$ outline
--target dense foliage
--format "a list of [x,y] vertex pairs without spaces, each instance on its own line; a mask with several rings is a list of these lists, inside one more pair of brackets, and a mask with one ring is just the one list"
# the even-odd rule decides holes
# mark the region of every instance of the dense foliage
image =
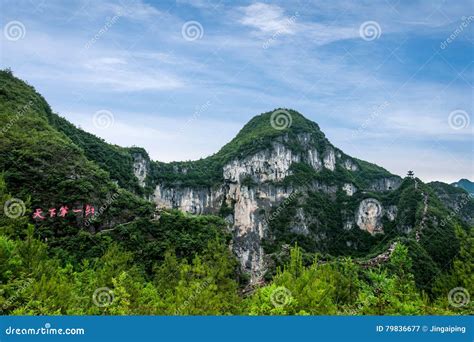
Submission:
[[[390,315],[449,314],[472,314],[472,305],[453,306],[447,293],[461,285],[472,294],[472,259],[467,255],[473,251],[463,250],[451,273],[439,275],[436,279],[438,295],[432,299],[416,288],[408,250],[402,243],[397,246],[388,264],[366,270],[349,258],[320,263],[316,257],[311,265],[304,267],[300,248],[292,248],[289,261],[268,284],[244,296],[235,275],[236,262],[226,245],[216,240],[210,240],[208,246],[190,260],[178,257],[171,251],[167,252],[163,260],[155,263],[151,273],[145,272],[141,263],[134,260],[133,253],[124,251],[118,244],[113,243],[98,257],[84,259],[80,264],[63,264],[62,260],[50,256],[46,245],[35,238],[33,226],[29,225],[24,239],[16,240],[0,235],[0,281],[0,305],[3,314],[68,314],[115,315],[136,314],[180,315],[277,315],[386,314]],[[472,249],[472,235],[468,246]]]

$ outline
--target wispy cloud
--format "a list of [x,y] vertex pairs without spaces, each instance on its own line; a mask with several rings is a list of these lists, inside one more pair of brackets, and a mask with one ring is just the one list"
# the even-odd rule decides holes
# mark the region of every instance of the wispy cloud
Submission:
[[250,26],[266,33],[271,33],[280,32],[286,34],[294,34],[295,32],[291,22],[289,22],[289,17],[285,16],[283,9],[279,6],[262,3],[257,2],[241,9],[243,13],[243,15],[239,21],[244,25]]
[[136,63],[129,63],[124,59],[113,57],[106,57],[93,60],[87,60],[84,64],[85,69],[90,70],[85,74],[89,77],[79,77],[76,81],[87,83],[93,83],[99,85],[108,86],[112,90],[123,91],[164,90],[172,90],[183,86],[183,82],[176,77],[165,72],[161,72],[150,67],[137,67]]
[[256,34],[267,36],[272,34],[297,36],[299,37],[291,37],[300,41],[310,41],[315,44],[322,45],[340,40],[359,37],[358,27],[351,26],[347,27],[340,23],[323,23],[303,21],[301,15],[298,11],[286,13],[282,7],[274,4],[267,4],[258,2],[242,8],[241,9],[242,15],[238,21],[242,24],[254,28]]

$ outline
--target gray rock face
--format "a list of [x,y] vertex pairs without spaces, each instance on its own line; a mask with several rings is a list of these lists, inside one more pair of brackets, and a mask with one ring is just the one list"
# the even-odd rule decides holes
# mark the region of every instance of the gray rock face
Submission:
[[291,226],[291,232],[298,234],[304,235],[306,236],[310,234],[310,233],[307,222],[307,218],[306,218],[304,213],[303,208],[298,208],[297,211],[296,216],[292,225]]
[[234,160],[224,166],[223,173],[224,175],[224,179],[234,182],[239,182],[244,179],[245,176],[250,176],[254,181],[259,183],[267,181],[280,181],[289,175],[289,168],[293,162],[299,162],[301,159],[300,155],[294,153],[290,150],[280,143],[274,141],[272,150],[262,151],[255,154],[242,160]]
[[395,220],[397,216],[398,210],[397,206],[393,205],[391,205],[385,210],[385,214],[390,221],[394,221]]
[[165,188],[158,185],[155,189],[153,198],[158,208],[176,208],[193,214],[216,213],[222,202],[222,197],[223,193],[222,189],[218,189],[202,188],[198,189],[188,188]]
[[346,230],[351,230],[353,228],[354,224],[355,223],[351,220],[347,220],[344,224],[344,225],[343,229]]
[[375,191],[387,191],[396,190],[400,185],[402,180],[398,177],[387,177],[385,178],[381,178],[377,180],[370,185],[369,189]]
[[149,167],[148,161],[139,153],[135,153],[137,154],[133,154],[133,172],[135,176],[138,180],[141,187],[145,187],[145,180],[147,176]]
[[383,210],[382,206],[378,200],[371,198],[363,200],[360,204],[356,216],[356,222],[360,229],[364,230],[368,232],[373,235],[377,233],[383,233],[383,228],[381,223],[381,219],[383,214]]
[[471,194],[460,192],[449,192],[445,189],[441,187],[436,185],[436,183],[430,183],[435,191],[436,195],[441,202],[450,210],[450,217],[456,215],[469,225],[474,225],[474,196]]
[[335,153],[333,149],[329,149],[326,153],[323,160],[324,166],[326,168],[334,172],[336,164],[336,160]]
[[307,158],[309,165],[311,165],[313,168],[314,169],[318,171],[322,168],[322,164],[317,150],[313,148],[308,150],[308,154]]
[[351,183],[345,183],[342,188],[343,192],[344,190],[348,196],[352,196],[357,190],[357,188]]
[[357,171],[359,168],[356,163],[349,159],[345,159],[343,163],[344,168],[345,168],[350,171]]

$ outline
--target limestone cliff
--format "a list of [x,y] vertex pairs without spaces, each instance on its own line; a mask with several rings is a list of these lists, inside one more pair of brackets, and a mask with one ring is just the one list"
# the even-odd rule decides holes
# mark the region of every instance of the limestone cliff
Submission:
[[138,180],[140,186],[143,187],[145,186],[145,180],[147,176],[149,167],[149,163],[147,159],[142,154],[138,153],[134,153],[132,154],[133,160],[133,173],[134,175]]

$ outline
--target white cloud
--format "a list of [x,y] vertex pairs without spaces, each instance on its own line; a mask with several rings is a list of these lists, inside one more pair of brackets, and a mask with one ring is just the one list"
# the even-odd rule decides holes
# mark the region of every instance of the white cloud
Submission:
[[128,63],[125,59],[110,57],[105,57],[94,60],[88,60],[84,63],[84,67],[89,70],[86,77],[80,77],[76,80],[88,83],[92,83],[109,87],[111,90],[122,91],[162,90],[169,90],[178,88],[183,86],[183,82],[177,77],[166,72],[157,70],[152,67],[139,65],[135,63]]
[[303,21],[298,11],[285,13],[284,9],[276,5],[271,5],[258,2],[242,8],[243,16],[238,20],[241,24],[255,28],[257,34],[267,35],[271,34],[286,35],[291,35],[293,39],[297,39],[300,41],[305,41],[310,44],[324,45],[335,41],[355,38],[359,38],[358,26],[346,26],[340,22],[334,23],[328,23]]
[[95,46],[91,50],[84,49],[80,39],[74,39],[58,34],[53,37],[43,32],[32,31],[28,33],[29,44],[13,44],[5,45],[6,58],[2,59],[2,64],[11,65],[17,60],[34,62],[23,63],[16,71],[20,71],[29,78],[35,77],[45,80],[54,80],[69,84],[78,84],[82,86],[95,86],[112,91],[122,92],[129,91],[134,92],[151,90],[156,91],[171,90],[184,87],[186,83],[175,71],[171,62],[173,58],[164,52],[143,52],[136,50],[128,52],[119,48],[106,46]]
[[307,39],[310,39],[312,43],[319,45],[324,45],[336,41],[348,39],[360,39],[358,28],[353,26],[345,27],[341,25],[324,24],[314,23],[302,25],[304,31],[305,31]]
[[271,5],[258,2],[242,8],[244,15],[240,20],[241,24],[253,27],[265,33],[274,33],[278,32],[281,34],[293,34],[295,33],[292,22],[290,21],[290,17],[286,17],[282,8],[276,5]]
[[160,73],[149,70],[145,71],[118,69],[101,70],[101,71],[83,78],[78,76],[77,81],[91,84],[95,84],[99,86],[104,86],[111,90],[122,92],[130,91],[161,90],[172,90],[183,86],[183,83],[178,79],[165,73]]
[[117,15],[121,15],[131,19],[139,20],[152,19],[163,14],[153,6],[150,5],[139,0],[121,0],[119,4],[110,4],[114,9]]
[[418,113],[414,116],[414,111],[407,111],[401,112],[395,112],[390,114],[387,118],[385,124],[388,127],[402,133],[415,137],[421,137],[425,138],[432,137],[438,138],[441,137],[445,140],[467,140],[472,138],[472,126],[468,125],[455,129],[450,126],[449,117],[446,113],[438,113],[442,115],[428,115],[428,113]]
[[98,70],[107,68],[111,68],[113,65],[122,64],[127,64],[127,63],[123,58],[111,57],[103,57],[93,60],[89,60],[85,63],[85,67],[89,68],[90,69]]

